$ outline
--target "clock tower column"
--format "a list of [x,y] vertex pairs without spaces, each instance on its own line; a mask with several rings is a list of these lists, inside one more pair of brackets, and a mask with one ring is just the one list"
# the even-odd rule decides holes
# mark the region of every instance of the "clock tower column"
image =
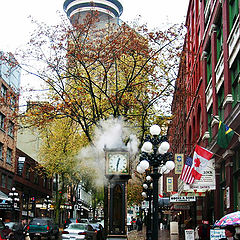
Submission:
[[129,154],[126,149],[105,149],[106,163],[106,171],[105,173],[108,180],[107,186],[105,188],[105,197],[104,195],[105,202],[105,224],[106,238],[109,240],[123,239],[127,239],[127,228],[126,224],[127,218],[127,183],[130,178],[130,171]]

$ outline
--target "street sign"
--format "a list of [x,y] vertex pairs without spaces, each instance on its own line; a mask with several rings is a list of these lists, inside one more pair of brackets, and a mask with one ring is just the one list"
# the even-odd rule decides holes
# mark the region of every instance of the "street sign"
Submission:
[[192,202],[196,201],[196,200],[195,196],[182,196],[174,195],[170,197],[170,202]]

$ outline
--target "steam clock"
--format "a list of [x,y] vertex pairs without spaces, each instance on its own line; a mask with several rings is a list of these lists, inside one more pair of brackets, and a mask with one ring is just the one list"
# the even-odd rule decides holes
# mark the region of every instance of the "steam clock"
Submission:
[[126,225],[127,209],[127,183],[130,177],[130,171],[129,154],[126,149],[105,149],[106,165],[105,167],[106,171],[105,173],[108,180],[108,183],[105,189],[105,216],[106,236],[108,240],[115,239],[127,239],[127,229]]

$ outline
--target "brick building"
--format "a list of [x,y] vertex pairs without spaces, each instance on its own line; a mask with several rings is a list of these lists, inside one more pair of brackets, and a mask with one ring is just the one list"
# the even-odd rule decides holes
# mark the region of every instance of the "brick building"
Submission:
[[[15,62],[14,57],[10,54],[5,54],[2,52],[0,52],[0,86],[1,90],[0,101],[0,190],[2,194],[1,200],[6,200],[7,196],[13,185],[14,174],[15,170],[16,150],[16,136],[17,130],[16,113],[18,105],[19,90],[20,84],[20,70],[18,65],[10,64]],[[2,211],[0,208],[0,215],[2,216]]]
[[[176,84],[176,90],[173,101],[172,109],[174,116],[170,130],[169,128],[171,145],[174,153],[183,153],[186,158],[187,155],[192,156],[194,149],[197,144],[208,149],[214,153],[216,185],[216,190],[206,191],[200,196],[196,195],[197,201],[193,206],[195,214],[191,216],[194,220],[195,224],[199,224],[203,220],[207,220],[212,224],[223,215],[240,209],[240,153],[239,149],[240,117],[240,22],[239,12],[240,6],[239,0],[190,0],[187,15],[186,22],[187,32],[185,40],[183,55],[180,65],[178,78]],[[223,121],[236,132],[232,140],[227,149],[220,148],[217,144],[218,120]],[[175,186],[179,175],[174,177]],[[178,191],[177,187],[174,191]]]

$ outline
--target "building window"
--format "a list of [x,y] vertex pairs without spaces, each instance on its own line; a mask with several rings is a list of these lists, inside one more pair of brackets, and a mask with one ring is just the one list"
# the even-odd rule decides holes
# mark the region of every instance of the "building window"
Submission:
[[[223,50],[222,46],[223,44],[223,30],[222,21],[222,17],[220,17],[216,25],[217,25],[217,62],[220,58],[221,54]],[[220,15],[222,16],[221,13]]]
[[207,57],[207,85],[209,83],[212,77],[212,61],[211,57],[212,59],[211,49],[210,49],[208,54]]
[[220,175],[221,173],[220,177],[220,181],[222,182],[225,181],[226,174],[225,169],[225,161],[221,163],[221,167],[220,172],[221,170]]
[[47,184],[47,189],[50,190],[51,190],[51,181],[52,180],[48,179]]
[[2,174],[1,179],[1,186],[4,188],[6,188],[6,175],[4,174]]
[[39,184],[39,176],[37,172],[35,172],[34,175],[34,184]]
[[223,84],[219,90],[218,95],[217,93],[218,103],[218,113],[220,120],[224,120],[224,110],[223,106],[224,98],[224,87]]
[[3,147],[4,147],[3,143],[0,142],[0,160],[3,161]]
[[7,97],[7,87],[6,86],[2,84],[1,87],[1,96],[2,96],[5,101]]
[[16,107],[16,97],[12,95],[10,99],[10,106],[11,110],[15,111]]
[[5,117],[1,112],[0,115],[0,127],[3,131],[5,127]]
[[230,0],[229,3],[229,17],[230,31],[231,31],[239,12],[239,7],[238,0]]
[[7,189],[11,190],[13,181],[13,178],[12,177],[8,177],[7,185]]
[[6,162],[6,163],[11,164],[12,164],[12,150],[9,148],[7,148]]
[[213,107],[211,106],[207,114],[208,118],[208,130],[210,138],[209,139],[209,144],[212,140],[212,125],[211,127],[212,119],[212,114],[213,110],[212,112]]
[[236,59],[230,70],[232,86],[233,103],[233,107],[237,104],[240,99],[240,87],[239,83],[240,73],[240,54]]
[[47,188],[47,177],[45,175],[43,178],[43,188]]
[[26,166],[26,179],[28,179],[29,181],[30,177],[30,166],[28,163]]
[[9,121],[8,128],[8,135],[13,138],[14,136],[14,123],[11,121]]

